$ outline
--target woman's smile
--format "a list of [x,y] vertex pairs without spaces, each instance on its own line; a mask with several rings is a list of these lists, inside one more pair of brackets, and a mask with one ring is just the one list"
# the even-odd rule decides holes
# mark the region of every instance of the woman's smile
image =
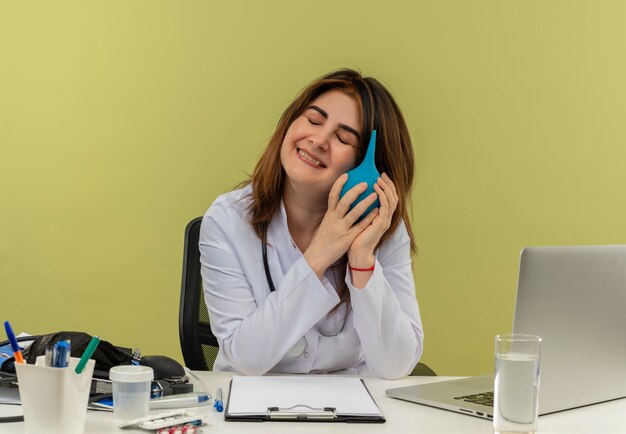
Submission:
[[326,168],[326,165],[322,162],[304,150],[300,148],[296,148],[298,156],[299,156],[302,161],[311,166],[319,169],[320,168]]

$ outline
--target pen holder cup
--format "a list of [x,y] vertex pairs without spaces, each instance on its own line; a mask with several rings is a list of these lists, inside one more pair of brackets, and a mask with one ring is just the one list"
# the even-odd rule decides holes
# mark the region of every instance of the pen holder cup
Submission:
[[80,358],[71,358],[69,367],[65,368],[45,367],[45,356],[38,356],[35,364],[15,364],[17,374],[20,396],[25,422],[25,429],[27,434],[50,434],[54,433],[75,434],[83,434],[89,394],[95,361],[90,359],[81,374],[76,374],[75,370]]

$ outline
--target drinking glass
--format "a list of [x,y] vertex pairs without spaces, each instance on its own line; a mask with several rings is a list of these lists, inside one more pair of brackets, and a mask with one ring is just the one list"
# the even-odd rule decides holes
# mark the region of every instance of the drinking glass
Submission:
[[494,409],[493,420],[494,432],[498,434],[519,433],[531,434],[536,432],[538,416],[538,398],[540,378],[540,362],[542,338],[538,336],[522,334],[504,334],[496,336],[495,341]]

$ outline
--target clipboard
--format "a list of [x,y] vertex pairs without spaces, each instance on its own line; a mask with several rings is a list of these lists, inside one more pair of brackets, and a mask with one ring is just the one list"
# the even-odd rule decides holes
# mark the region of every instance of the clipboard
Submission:
[[324,422],[384,423],[386,420],[363,381],[356,377],[328,376],[306,375],[307,376],[289,375],[285,376],[234,376],[229,385],[229,392],[224,416],[226,421],[243,421],[256,422],[267,421]]

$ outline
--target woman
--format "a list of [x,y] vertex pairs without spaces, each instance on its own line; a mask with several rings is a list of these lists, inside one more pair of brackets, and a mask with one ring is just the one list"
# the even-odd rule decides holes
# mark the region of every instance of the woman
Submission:
[[[201,226],[200,243],[203,283],[212,329],[220,346],[213,370],[234,371],[249,375],[260,375],[269,372],[292,373],[320,373],[339,372],[395,378],[407,375],[417,363],[422,351],[423,334],[411,268],[411,252],[416,251],[406,208],[413,177],[413,151],[406,125],[399,109],[389,92],[376,79],[364,77],[354,70],[339,70],[318,79],[305,88],[284,112],[270,141],[251,177],[242,188],[220,196],[207,211]],[[340,192],[348,176],[344,174],[361,162],[373,130],[377,130],[376,165],[382,175],[375,186],[375,192],[349,210],[351,203],[367,188],[364,183],[355,186],[340,198]],[[381,204],[359,221],[359,217],[378,198]]]

